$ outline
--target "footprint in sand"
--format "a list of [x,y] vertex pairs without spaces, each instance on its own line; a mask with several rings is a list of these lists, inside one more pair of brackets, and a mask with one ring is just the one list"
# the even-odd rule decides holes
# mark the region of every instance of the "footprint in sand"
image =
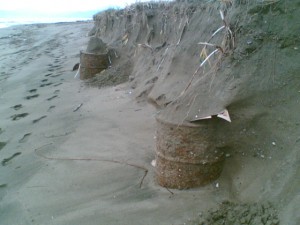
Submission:
[[61,76],[57,74],[56,75],[52,75],[50,76],[54,78],[55,77]]
[[41,82],[45,82],[49,80],[48,79],[45,79],[41,80]]
[[39,94],[35,94],[35,95],[26,96],[25,99],[29,100],[35,98],[36,98],[40,95]]
[[31,134],[32,133],[27,133],[23,135],[23,136],[19,141],[19,143],[23,143],[26,142]]
[[18,104],[11,107],[12,108],[15,110],[18,110],[22,108],[23,107],[22,104]]
[[53,75],[51,74],[53,73],[49,73],[44,76],[46,77]]
[[10,161],[17,156],[21,154],[21,152],[16,152],[18,153],[14,153],[11,157],[3,159],[1,163],[3,165],[1,166],[6,166],[9,161]]
[[40,87],[44,87],[49,86],[53,84],[52,82],[48,82],[50,83],[45,83],[40,85]]
[[58,83],[52,86],[56,87],[62,84],[63,83]]
[[29,115],[29,113],[22,113],[20,114],[15,114],[11,116],[11,119],[14,121],[18,120],[25,117]]
[[32,89],[27,92],[31,93],[34,93],[38,90],[36,89]]
[[47,111],[47,112],[51,112],[56,106],[50,106]]
[[51,66],[51,68],[62,68],[62,66],[60,65],[55,65]]
[[58,97],[58,95],[55,95],[51,97],[46,100],[49,101],[53,100],[53,99]]
[[42,116],[32,121],[34,123],[36,123],[43,119],[47,117],[45,114],[44,116]]

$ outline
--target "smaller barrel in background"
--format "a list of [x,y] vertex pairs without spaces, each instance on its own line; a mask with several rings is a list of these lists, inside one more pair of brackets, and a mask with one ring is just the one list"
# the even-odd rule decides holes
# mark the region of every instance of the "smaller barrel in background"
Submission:
[[92,77],[96,74],[101,72],[103,70],[108,68],[109,64],[108,54],[99,54],[89,53],[81,51],[80,54],[80,79],[84,80]]
[[222,171],[224,162],[224,153],[216,147],[216,129],[219,124],[218,118],[203,121],[197,124],[190,123],[182,124],[173,124],[157,118],[156,159],[156,179],[159,185],[169,188],[184,189],[202,186],[207,184],[217,179],[220,175]]

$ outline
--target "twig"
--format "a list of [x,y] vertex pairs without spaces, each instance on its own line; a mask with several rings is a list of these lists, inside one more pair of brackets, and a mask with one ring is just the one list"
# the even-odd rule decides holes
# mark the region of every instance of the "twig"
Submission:
[[187,20],[184,26],[178,41],[176,45],[176,46],[180,44],[178,43],[180,43],[184,33],[185,33],[187,25],[188,25],[188,21]]
[[202,45],[210,46],[215,47],[217,46],[214,44],[213,44],[206,42],[200,42],[197,44]]
[[163,57],[157,68],[157,72],[160,68],[160,67],[164,61],[165,59],[166,54],[169,49],[169,47],[167,47],[163,55]]
[[174,194],[169,188],[165,187],[165,188],[171,195],[175,195]]
[[113,64],[112,63],[111,60],[110,55],[108,55],[109,65]]
[[77,71],[74,77],[76,79],[78,74],[79,74],[80,69],[81,65],[80,63]]
[[152,52],[153,50],[153,49],[150,45],[146,44],[138,44],[139,47],[149,48]]
[[208,55],[204,61],[200,64],[194,73],[186,88],[185,88],[179,96],[179,97],[183,95],[190,86],[195,76],[198,72],[201,67],[206,63],[209,58],[217,52],[220,50],[218,48],[216,49]]
[[226,27],[225,26],[224,24],[223,26],[222,26],[219,28],[212,34],[211,39],[219,32]]
[[72,111],[75,112],[77,111],[82,107],[83,103],[80,104]]
[[225,27],[227,27],[227,24],[225,20],[224,14],[222,10],[219,10],[221,18],[223,22]]
[[219,51],[219,48],[216,49],[208,55],[206,59],[200,64],[200,68],[205,64],[207,60],[217,52]]
[[234,41],[233,33],[230,28],[227,24],[227,22],[225,20],[224,14],[222,10],[219,10],[222,21],[223,21],[224,27],[226,27],[226,29],[228,32],[230,36],[230,38],[232,41],[232,46],[233,48],[235,44]]
[[94,161],[103,162],[107,162],[124,165],[130,166],[135,168],[140,169],[144,171],[144,174],[140,182],[139,187],[140,188],[141,188],[145,178],[148,173],[148,169],[142,166],[130,163],[124,162],[118,160],[104,159],[83,158],[73,158],[55,157],[50,157],[42,154],[38,151],[45,147],[54,144],[52,143],[48,143],[50,144],[46,144],[34,150],[35,154],[40,157],[49,160],[55,160],[74,161]]

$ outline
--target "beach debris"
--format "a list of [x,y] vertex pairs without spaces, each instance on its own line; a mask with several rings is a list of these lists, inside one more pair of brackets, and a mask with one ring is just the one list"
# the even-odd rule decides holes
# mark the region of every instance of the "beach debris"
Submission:
[[156,165],[156,160],[155,159],[151,161],[151,164],[154,168]]
[[217,117],[221,118],[229,122],[231,122],[231,121],[228,110],[226,109],[224,110],[217,115]]
[[82,107],[83,103],[81,103],[72,111],[75,112],[77,111]]
[[78,70],[79,68],[80,63],[76,63],[73,67],[72,71]]
[[193,120],[191,120],[191,122],[196,121],[210,119],[214,117],[215,116],[216,116],[229,122],[231,122],[231,119],[229,113],[227,109],[224,109],[224,110],[217,114],[207,116],[201,117],[200,117],[197,115],[194,116],[195,119]]

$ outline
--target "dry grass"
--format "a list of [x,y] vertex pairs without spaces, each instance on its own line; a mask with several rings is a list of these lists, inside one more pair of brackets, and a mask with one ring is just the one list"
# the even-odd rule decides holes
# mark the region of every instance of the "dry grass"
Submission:
[[269,5],[274,4],[280,1],[281,0],[261,0],[261,3],[264,5]]

